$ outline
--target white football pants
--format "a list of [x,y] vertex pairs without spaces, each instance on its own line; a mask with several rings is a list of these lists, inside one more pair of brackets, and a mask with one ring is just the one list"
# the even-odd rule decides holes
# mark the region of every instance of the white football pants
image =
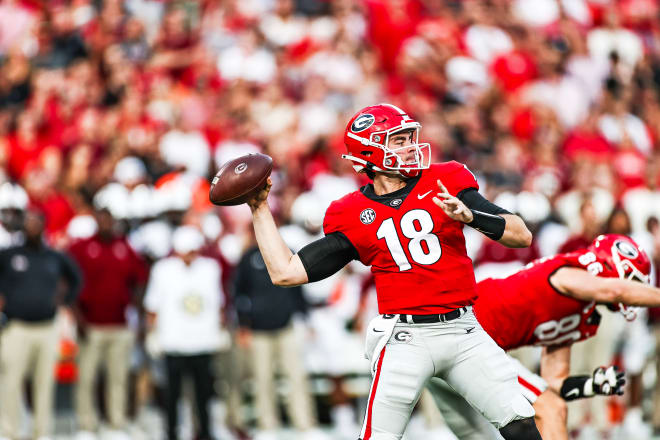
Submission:
[[367,353],[372,361],[373,379],[360,439],[365,440],[399,440],[402,436],[413,409],[430,377],[438,377],[444,380],[473,407],[498,429],[517,419],[532,417],[534,413],[533,407],[522,394],[517,379],[517,373],[512,361],[481,327],[470,308],[467,312],[461,317],[452,321],[427,324],[411,324],[398,322],[398,315],[388,315],[380,316],[371,321],[367,334]]
[[[432,396],[435,403],[442,415],[446,424],[459,440],[502,440],[503,438],[495,428],[478,412],[468,404],[466,400],[462,397],[443,380],[439,378],[431,378],[427,384],[427,388]],[[518,386],[521,393],[532,405],[548,386],[544,379],[533,373],[515,359],[511,358],[513,364],[516,369],[518,377]]]

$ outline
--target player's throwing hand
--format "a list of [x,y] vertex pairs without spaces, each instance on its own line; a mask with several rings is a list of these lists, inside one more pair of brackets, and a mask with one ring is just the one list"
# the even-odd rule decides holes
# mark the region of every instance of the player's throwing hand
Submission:
[[269,176],[267,180],[267,185],[252,199],[246,202],[251,209],[253,211],[258,208],[261,204],[265,202],[268,196],[270,190],[272,186],[272,181]]
[[447,216],[454,220],[466,223],[472,222],[474,217],[472,211],[466,207],[462,201],[456,197],[450,194],[446,188],[438,178],[437,182],[440,192],[437,193],[437,197],[433,197],[433,202],[443,210]]

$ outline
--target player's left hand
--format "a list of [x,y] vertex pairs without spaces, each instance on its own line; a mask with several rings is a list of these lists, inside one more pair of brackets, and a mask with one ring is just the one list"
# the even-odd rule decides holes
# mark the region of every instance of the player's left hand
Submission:
[[623,388],[626,382],[624,372],[616,366],[610,366],[608,367],[599,367],[595,369],[592,376],[593,390],[594,394],[603,395],[611,395],[615,394],[619,395],[623,395]]
[[438,178],[437,182],[440,192],[437,193],[437,197],[433,197],[433,202],[443,210],[447,216],[454,220],[469,224],[474,218],[471,210],[458,198],[450,194],[446,188]]

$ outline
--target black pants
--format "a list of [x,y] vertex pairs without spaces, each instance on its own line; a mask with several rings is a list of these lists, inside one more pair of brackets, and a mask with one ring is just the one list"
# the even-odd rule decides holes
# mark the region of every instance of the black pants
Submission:
[[177,430],[178,424],[178,402],[181,396],[182,381],[185,374],[191,374],[194,383],[196,414],[200,432],[198,434],[197,438],[205,440],[211,439],[208,405],[213,389],[213,381],[211,373],[211,354],[202,354],[198,355],[165,355],[168,388],[166,404],[167,414],[167,432],[169,440],[178,440]]

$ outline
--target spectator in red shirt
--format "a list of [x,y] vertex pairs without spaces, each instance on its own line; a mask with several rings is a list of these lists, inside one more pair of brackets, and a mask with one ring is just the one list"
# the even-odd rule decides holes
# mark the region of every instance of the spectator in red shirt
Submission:
[[98,227],[97,234],[72,245],[69,251],[82,269],[84,281],[82,291],[77,303],[76,313],[81,334],[81,341],[79,365],[80,372],[76,400],[80,429],[91,437],[99,425],[93,400],[95,379],[98,368],[102,362],[107,370],[106,389],[106,405],[109,421],[113,429],[121,430],[125,423],[129,362],[134,336],[126,324],[126,311],[136,293],[140,291],[146,282],[148,271],[145,263],[131,248],[126,238],[115,233],[115,222],[108,209],[97,209],[94,214]]
[[515,47],[512,51],[500,55],[494,58],[490,66],[490,70],[495,78],[496,83],[507,93],[513,93],[527,83],[538,77],[538,70],[535,58],[529,50],[528,45],[526,41],[529,37],[528,32],[525,28],[515,27],[511,31]]
[[574,130],[568,134],[563,145],[563,152],[568,159],[573,160],[583,157],[591,158],[597,160],[609,160],[614,153],[614,149],[608,141],[598,130],[598,120],[599,114],[593,111],[583,123]]
[[413,0],[371,0],[366,2],[366,7],[369,27],[367,33],[372,44],[377,48],[383,68],[389,73],[395,70],[396,57],[405,39],[413,35],[421,15],[420,2]]
[[40,156],[47,144],[46,139],[39,133],[37,116],[32,112],[27,111],[19,114],[17,119],[15,132],[9,135],[7,139],[9,154],[9,161],[8,166],[10,176],[15,180],[21,180],[25,173],[38,162]]
[[[28,172],[23,180],[32,205],[44,214],[46,221],[46,237],[48,241],[56,246],[63,242],[65,229],[70,221],[74,216],[75,212],[68,195],[59,188],[58,181],[61,165],[55,149],[44,150],[42,157],[43,165],[32,169]],[[55,153],[49,156],[46,152]]]

